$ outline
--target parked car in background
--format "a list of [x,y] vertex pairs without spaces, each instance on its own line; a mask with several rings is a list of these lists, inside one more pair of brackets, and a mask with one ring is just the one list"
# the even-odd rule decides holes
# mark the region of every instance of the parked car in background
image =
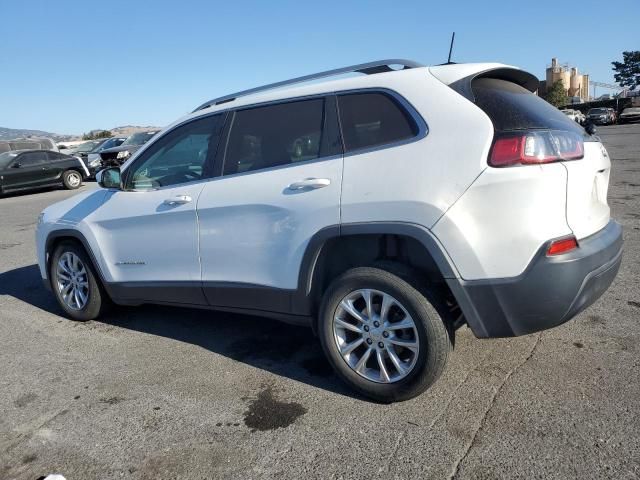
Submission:
[[585,119],[585,115],[581,112],[577,110],[571,109],[565,109],[561,110],[566,116],[577,123],[578,123],[582,125],[583,124]]
[[106,139],[99,139],[95,140],[89,140],[68,149],[64,153],[71,155],[78,156],[86,161],[89,152],[106,141]]
[[118,166],[122,164],[139,149],[159,132],[159,130],[152,130],[154,131],[138,132],[131,135],[119,146],[103,150],[99,153],[101,160],[102,167],[111,166]]
[[623,124],[624,123],[629,123],[633,122],[640,121],[640,107],[630,107],[624,109],[620,115],[619,119],[619,123]]
[[67,153],[67,152],[81,144],[86,142],[86,140],[77,140],[75,141],[68,141],[58,142],[57,145],[58,149],[63,153]]
[[[442,374],[453,347],[456,329],[466,324],[480,338],[520,336],[548,329],[568,321],[598,299],[616,277],[622,258],[622,227],[610,217],[607,195],[611,162],[603,143],[535,94],[539,82],[533,74],[501,64],[451,64],[429,67],[402,60],[386,60],[324,72],[207,101],[174,123],[121,166],[104,169],[96,175],[104,194],[88,193],[48,206],[39,217],[36,240],[40,276],[68,317],[82,321],[98,318],[112,301],[122,305],[157,303],[263,315],[313,328],[332,367],[348,385],[367,397],[386,402],[410,399],[427,389]],[[365,74],[344,78],[345,72]],[[325,80],[299,87],[308,80]]]
[[608,108],[599,107],[590,109],[587,114],[587,121],[597,125],[608,125],[614,122],[612,118]]
[[26,139],[17,139],[0,141],[0,153],[19,150],[25,150],[29,149],[38,150],[42,150],[59,151],[58,147],[52,139],[48,138],[28,138]]
[[71,190],[79,188],[82,184],[84,178],[88,177],[89,173],[82,160],[77,157],[47,150],[20,150],[0,153],[0,194],[9,192],[55,185],[62,185],[66,188]]
[[106,150],[120,146],[126,139],[126,137],[114,137],[107,139],[103,142],[90,151],[87,156],[86,163],[92,177],[94,176],[97,170],[99,170],[102,164],[101,161],[100,153]]

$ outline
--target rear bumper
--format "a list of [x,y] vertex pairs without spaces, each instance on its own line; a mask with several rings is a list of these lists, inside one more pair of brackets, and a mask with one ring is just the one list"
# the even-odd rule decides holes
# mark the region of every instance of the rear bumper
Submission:
[[551,328],[566,322],[596,301],[608,288],[618,272],[622,257],[622,227],[612,219],[605,228],[579,242],[579,248],[569,253],[550,257],[546,256],[547,245],[543,246],[522,274],[513,278],[473,281],[447,280],[474,334],[481,338],[508,337],[527,334]]

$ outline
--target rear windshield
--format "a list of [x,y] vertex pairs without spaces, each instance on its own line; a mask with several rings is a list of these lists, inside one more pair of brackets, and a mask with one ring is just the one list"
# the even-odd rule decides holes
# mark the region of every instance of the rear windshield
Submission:
[[528,90],[514,83],[504,80],[488,78],[478,78],[473,81],[472,87],[475,98],[475,102],[491,119],[497,131],[509,131],[529,129],[551,129],[575,132],[584,136],[584,130],[574,121],[570,119],[558,109]]

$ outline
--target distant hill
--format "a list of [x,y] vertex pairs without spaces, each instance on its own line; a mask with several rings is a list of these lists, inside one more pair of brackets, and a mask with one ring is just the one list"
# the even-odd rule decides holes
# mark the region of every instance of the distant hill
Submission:
[[134,126],[128,125],[126,126],[121,126],[110,129],[111,133],[115,136],[128,136],[134,133],[145,131],[156,130],[160,130],[162,127],[146,126]]
[[[19,138],[38,137],[45,137],[54,139],[56,142],[80,140],[82,139],[82,135],[77,135],[61,134],[37,130],[21,129],[13,129],[4,127],[0,127],[0,140],[10,140]],[[137,132],[153,130],[159,130],[161,127],[145,126],[136,126],[129,125],[125,126],[121,126],[110,129],[111,133],[115,136],[125,137]],[[90,132],[98,132],[103,130],[101,129],[94,130]]]
[[4,127],[0,127],[0,140],[10,140],[18,138],[39,137],[43,137],[52,138],[56,141],[69,141],[74,139],[78,136],[72,135],[67,135],[37,130],[21,129],[13,129]]

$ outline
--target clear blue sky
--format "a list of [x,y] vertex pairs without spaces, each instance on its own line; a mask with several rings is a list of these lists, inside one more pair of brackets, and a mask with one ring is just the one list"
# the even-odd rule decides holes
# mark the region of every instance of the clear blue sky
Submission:
[[160,0],[154,1],[0,0],[0,16],[2,26],[0,82],[0,127],[39,129],[74,134],[89,130],[130,124],[163,126],[209,98],[258,85],[316,71],[383,58],[408,58],[432,65],[446,61],[451,31],[457,32],[453,59],[458,62],[496,61],[517,65],[543,78],[545,69],[553,55],[591,74],[591,80],[613,83],[610,61],[621,58],[623,50],[640,50],[640,0],[596,1],[592,0],[482,1],[421,1],[399,0],[369,1],[264,1]]

